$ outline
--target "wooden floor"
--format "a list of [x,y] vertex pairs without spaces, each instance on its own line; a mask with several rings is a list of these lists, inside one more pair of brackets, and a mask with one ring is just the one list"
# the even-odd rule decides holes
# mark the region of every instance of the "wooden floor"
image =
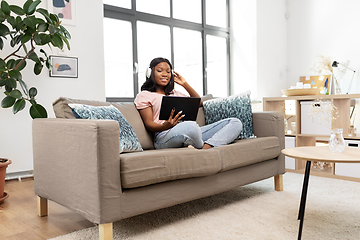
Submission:
[[22,240],[26,239],[33,240],[38,240],[47,239],[66,234],[76,231],[94,226],[94,224],[72,211],[53,202],[49,201],[48,210],[49,216],[41,218],[37,216],[37,200],[33,186],[34,182],[33,179],[23,179],[22,181],[14,180],[6,181],[5,190],[10,196],[4,202],[0,204],[0,240]]

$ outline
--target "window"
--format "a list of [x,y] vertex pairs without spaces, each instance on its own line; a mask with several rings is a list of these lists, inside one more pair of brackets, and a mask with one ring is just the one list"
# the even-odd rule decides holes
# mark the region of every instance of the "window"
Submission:
[[[104,0],[104,44],[106,95],[108,101],[133,101],[145,79],[145,72],[151,60],[156,57],[166,57],[173,63],[175,71],[179,72],[200,95],[211,93],[217,97],[229,96],[230,75],[229,62],[229,39],[228,14],[229,0],[124,0],[120,1],[110,0]],[[176,84],[175,89],[185,93],[187,92]]]

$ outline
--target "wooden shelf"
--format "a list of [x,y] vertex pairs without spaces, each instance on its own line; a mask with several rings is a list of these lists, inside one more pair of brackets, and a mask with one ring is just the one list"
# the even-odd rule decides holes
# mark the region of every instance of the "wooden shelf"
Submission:
[[[360,99],[360,94],[341,94],[337,95],[312,95],[300,96],[278,97],[263,97],[263,111],[279,111],[283,113],[285,118],[291,120],[288,124],[291,122],[295,122],[296,130],[294,134],[284,134],[288,137],[295,137],[296,145],[297,147],[304,146],[314,146],[318,142],[327,143],[329,139],[330,135],[306,134],[301,134],[301,102],[306,101],[325,100],[330,101],[336,107],[339,114],[338,122],[332,123],[332,128],[340,128],[344,129],[344,138],[347,140],[360,140],[360,134],[349,137],[347,131],[350,126],[350,107],[351,99]],[[314,175],[336,178],[350,180],[358,179],[342,176],[334,175],[334,167],[332,171],[324,172],[313,170],[310,172]],[[295,101],[295,115],[285,115],[285,101],[290,100]],[[291,170],[287,169],[287,171],[296,172],[303,172],[305,167],[304,161],[296,160],[296,170]]]

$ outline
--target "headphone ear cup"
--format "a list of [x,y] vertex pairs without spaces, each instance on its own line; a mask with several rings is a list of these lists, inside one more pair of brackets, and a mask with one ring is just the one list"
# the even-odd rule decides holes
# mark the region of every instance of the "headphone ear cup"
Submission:
[[146,73],[146,77],[149,78],[150,78],[151,74],[151,70],[152,72],[151,68],[147,68]]

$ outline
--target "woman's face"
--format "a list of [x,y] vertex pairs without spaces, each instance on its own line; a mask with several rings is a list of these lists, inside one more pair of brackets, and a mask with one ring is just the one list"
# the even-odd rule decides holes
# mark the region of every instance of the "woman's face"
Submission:
[[171,69],[169,64],[165,62],[161,62],[154,67],[154,74],[155,82],[156,82],[158,86],[164,87],[167,86],[171,79]]

